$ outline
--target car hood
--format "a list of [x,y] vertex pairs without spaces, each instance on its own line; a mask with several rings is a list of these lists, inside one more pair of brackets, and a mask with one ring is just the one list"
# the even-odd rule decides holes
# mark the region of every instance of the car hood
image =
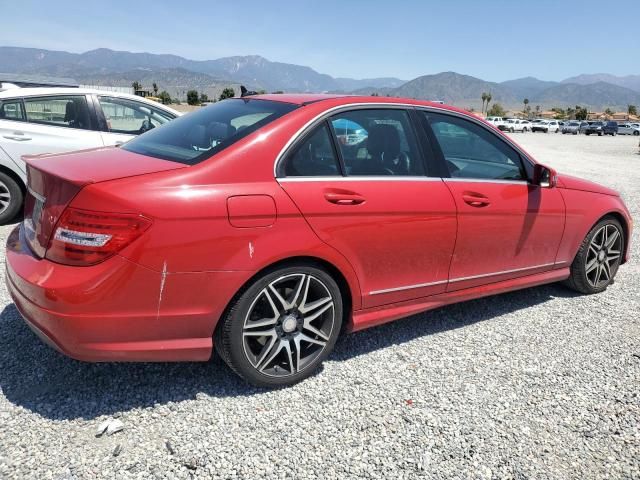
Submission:
[[614,190],[596,183],[576,177],[564,174],[558,174],[558,186],[566,189],[583,191],[615,196],[619,196],[618,192]]

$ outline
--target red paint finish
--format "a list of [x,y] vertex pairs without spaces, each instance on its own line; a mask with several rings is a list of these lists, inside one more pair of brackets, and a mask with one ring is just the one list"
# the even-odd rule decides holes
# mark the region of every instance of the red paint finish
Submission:
[[268,227],[275,223],[277,214],[275,202],[271,196],[265,195],[237,195],[227,198],[227,205],[229,220],[232,226],[240,228]]
[[[35,332],[64,353],[84,361],[131,360],[157,361],[206,360],[212,354],[212,336],[218,321],[234,295],[264,269],[290,259],[311,259],[329,266],[343,281],[352,306],[345,319],[354,331],[450,303],[564,279],[580,243],[591,227],[604,215],[617,214],[630,237],[633,221],[617,193],[592,183],[559,174],[557,188],[541,188],[530,183],[469,181],[421,177],[323,177],[302,179],[274,178],[274,161],[302,128],[335,108],[366,104],[396,104],[394,108],[425,107],[467,115],[462,111],[437,104],[403,99],[314,95],[276,95],[262,97],[296,104],[301,107],[251,134],[194,167],[135,154],[115,148],[28,159],[29,188],[35,193],[27,198],[24,223],[7,239],[7,286],[20,312]],[[48,260],[46,254],[61,216],[69,208],[124,217],[143,216],[151,225],[137,238],[105,260],[91,266],[73,266]],[[47,198],[40,216],[37,197]]]

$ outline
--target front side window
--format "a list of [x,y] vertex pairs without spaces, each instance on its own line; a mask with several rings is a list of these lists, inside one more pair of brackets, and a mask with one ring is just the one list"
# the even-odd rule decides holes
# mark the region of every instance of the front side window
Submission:
[[0,102],[0,120],[5,120],[24,121],[25,119],[24,111],[21,99],[10,99],[1,101]]
[[133,135],[137,135],[162,125],[173,119],[174,117],[163,111],[151,107],[143,103],[123,98],[99,96],[98,98],[106,121],[106,125],[109,132]]
[[330,131],[326,123],[323,123],[297,145],[286,161],[285,172],[285,176],[338,176],[341,174],[338,162],[331,143]]
[[24,99],[27,121],[34,123],[80,129],[91,129],[89,110],[87,104],[86,97],[79,95],[70,95],[66,96],[28,97]]
[[330,120],[344,163],[346,175],[362,176],[366,175],[377,176],[417,176],[425,174],[424,166],[411,123],[408,112],[404,110],[392,109],[364,109],[345,112],[334,115]]
[[485,179],[514,180],[525,180],[526,178],[519,154],[506,143],[491,132],[473,122],[458,117],[434,113],[421,112],[428,120],[437,140],[452,178]]
[[193,165],[205,160],[267,124],[296,109],[298,105],[282,102],[245,98],[222,101],[175,119],[161,128],[151,130],[126,143],[121,148],[131,152],[186,164]]

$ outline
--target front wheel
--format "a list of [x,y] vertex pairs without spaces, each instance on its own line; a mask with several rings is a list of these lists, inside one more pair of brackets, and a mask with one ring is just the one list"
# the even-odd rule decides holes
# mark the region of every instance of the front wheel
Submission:
[[636,136],[640,136],[640,131],[637,131],[637,130],[633,132],[633,135]]
[[584,239],[576,256],[571,266],[571,275],[566,283],[570,288],[584,294],[590,294],[602,292],[612,283],[622,260],[625,246],[622,226],[614,217],[606,217],[594,226]]
[[279,387],[293,384],[311,375],[332,350],[341,329],[343,312],[343,305],[340,290],[333,278],[325,270],[309,265],[299,265],[272,271],[255,280],[238,298],[221,321],[216,331],[215,344],[218,353],[231,369],[251,384],[261,387]]

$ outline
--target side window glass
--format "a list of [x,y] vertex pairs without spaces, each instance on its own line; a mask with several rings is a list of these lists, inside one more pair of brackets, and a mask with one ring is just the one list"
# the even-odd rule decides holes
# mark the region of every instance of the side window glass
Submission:
[[285,176],[337,176],[341,175],[340,169],[331,142],[330,132],[325,122],[300,143],[288,157],[285,166]]
[[120,98],[99,96],[99,100],[107,125],[108,132],[132,135],[138,135],[170,121],[173,118],[166,113],[142,103]]
[[42,124],[81,129],[91,129],[90,116],[85,96],[75,95],[63,96],[29,97],[24,99],[27,120],[32,123]]
[[11,99],[9,100],[0,101],[0,120],[5,120],[24,121],[25,117],[23,108],[22,103],[20,99]]
[[368,175],[375,176],[421,176],[425,174],[423,162],[412,127],[408,113],[404,110],[390,109],[366,109],[341,113],[331,117],[331,122],[344,163],[347,175],[360,176]]
[[483,179],[526,180],[519,154],[507,144],[495,135],[473,122],[456,117],[433,113],[421,112],[427,117],[442,151],[451,177],[456,178]]

